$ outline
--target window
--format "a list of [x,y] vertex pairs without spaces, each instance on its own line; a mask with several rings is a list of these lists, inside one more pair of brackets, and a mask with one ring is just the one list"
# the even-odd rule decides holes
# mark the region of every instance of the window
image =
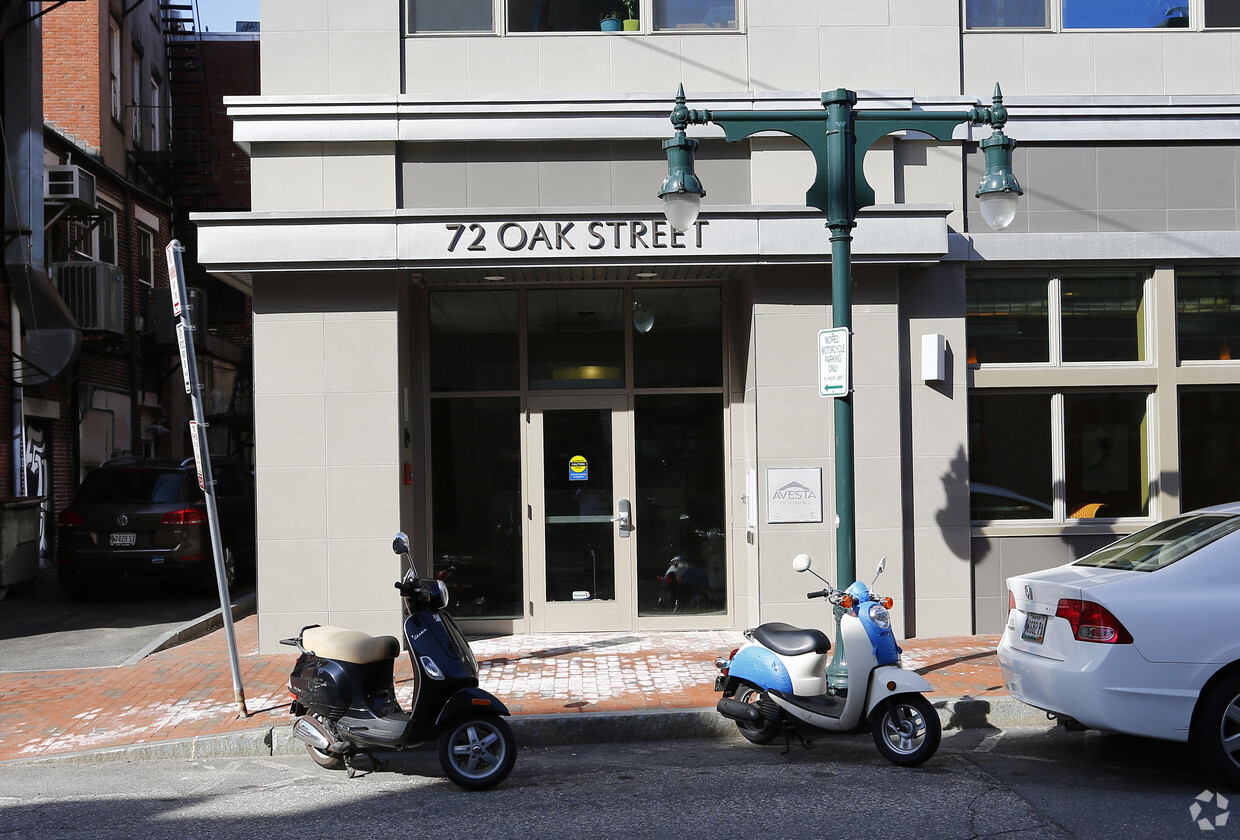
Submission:
[[1050,29],[1063,31],[1089,29],[1203,29],[1240,27],[1240,7],[1232,0],[966,0],[966,30],[1002,29]]
[[528,373],[530,390],[625,388],[625,317],[623,289],[581,289],[531,290],[528,294]]
[[137,146],[141,146],[143,122],[142,105],[142,92],[143,88],[142,63],[141,55],[135,54],[132,59],[131,64],[130,99],[130,125],[133,142]]
[[[1152,489],[1151,442],[1147,414],[1153,390],[1123,385],[1122,373],[1107,374],[1121,363],[1147,363],[1146,275],[1142,274],[1049,274],[1017,276],[969,275],[966,279],[966,341],[969,364],[978,369],[968,397],[971,516],[975,521],[1088,519],[1149,516]],[[1021,366],[1029,389],[1013,389],[1009,369]],[[1090,387],[1080,387],[1081,378],[1066,367],[1087,368]],[[987,378],[987,367],[1003,366]]]
[[520,401],[516,396],[438,399],[431,402],[431,496],[433,512],[432,545],[434,574],[446,583],[452,600],[449,606],[455,616],[499,618],[521,617],[523,582],[521,431]]
[[151,76],[149,84],[149,101],[147,109],[147,121],[148,125],[147,140],[147,148],[154,151],[160,151],[161,133],[159,124],[161,111],[161,100],[160,96],[161,86],[157,77]]
[[1240,355],[1240,272],[1234,271],[1178,274],[1176,280],[1176,315],[1179,360],[1184,361],[1229,360],[1233,358],[1232,346],[1234,342]]
[[411,31],[420,33],[437,32],[461,32],[488,33],[494,31],[492,0],[455,0],[449,4],[439,0],[412,0],[409,11]]
[[735,0],[653,0],[655,30],[736,29],[738,24],[738,15]]
[[971,276],[966,285],[967,360],[971,364],[1147,362],[1145,294],[1145,277],[1135,274],[1106,275]]
[[115,265],[117,261],[116,236],[116,211],[101,205],[98,209],[100,214],[100,221],[95,229],[96,247],[95,252],[99,261]]
[[118,125],[121,121],[121,108],[122,110],[120,81],[121,65],[121,31],[119,25],[113,20],[109,19],[109,61],[110,83],[111,117]]
[[653,25],[638,26],[638,30],[678,32],[732,30],[738,29],[738,0],[456,0],[448,4],[440,0],[408,0],[409,31],[416,34],[503,34],[514,33],[599,32],[607,28],[620,28],[619,23],[604,26],[603,19],[653,21]]
[[[1148,516],[1151,493],[1147,409],[1149,393],[1141,391],[1091,391],[1087,392],[1039,393],[970,392],[968,409],[969,423],[971,519],[980,521],[1026,519],[1083,519]],[[1055,489],[1059,487],[1064,513],[1055,514]],[[1061,451],[1056,443],[1057,436],[1063,440]]]
[[443,392],[454,391],[509,391],[519,389],[518,292],[506,291],[445,291],[432,293],[429,297],[430,378],[432,390]]
[[1044,277],[1031,278],[971,278],[966,287],[967,351],[969,364],[1048,362],[1050,358],[1048,280]]
[[1183,510],[1190,510],[1240,499],[1240,403],[1240,389],[1233,387],[1197,387],[1181,389],[1179,395],[1179,428],[1180,472]]
[[153,288],[154,282],[153,239],[151,231],[138,227],[137,232],[138,256],[138,281]]
[[717,387],[722,385],[722,342],[721,293],[718,287],[647,288],[633,291],[633,351],[634,385],[640,388],[671,387]]

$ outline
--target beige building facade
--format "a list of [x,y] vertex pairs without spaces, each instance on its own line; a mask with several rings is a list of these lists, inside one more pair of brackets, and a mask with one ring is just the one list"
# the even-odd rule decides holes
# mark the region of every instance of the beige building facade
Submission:
[[861,212],[853,245],[853,367],[858,575],[888,557],[880,590],[896,598],[897,633],[922,636],[998,632],[1007,613],[1006,576],[1056,564],[1183,508],[1233,498],[1240,442],[1229,428],[1240,398],[1227,330],[1240,325],[1238,32],[1225,7],[1203,0],[1154,16],[1145,3],[1119,3],[1090,17],[1069,0],[1017,3],[637,0],[628,32],[599,29],[608,2],[497,0],[262,0],[261,95],[229,99],[235,139],[252,157],[252,212],[198,216],[202,265],[253,296],[260,646],[266,651],[310,622],[392,633],[399,617],[391,534],[407,530],[421,571],[447,579],[457,614],[476,632],[744,628],[764,620],[825,624],[789,563],[801,551],[833,578],[836,542],[832,398],[823,396],[818,333],[832,325],[829,239],[820,213],[804,206],[815,160],[795,139],[768,134],[730,145],[716,126],[690,127],[707,193],[697,226],[677,235],[657,207],[673,93],[683,83],[691,107],[718,110],[817,109],[822,90],[855,89],[859,107],[968,111],[1002,84],[1024,197],[1011,229],[990,233],[971,194],[982,170],[977,144],[990,130],[961,126],[949,143],[907,131],[882,139],[864,161],[879,203]]

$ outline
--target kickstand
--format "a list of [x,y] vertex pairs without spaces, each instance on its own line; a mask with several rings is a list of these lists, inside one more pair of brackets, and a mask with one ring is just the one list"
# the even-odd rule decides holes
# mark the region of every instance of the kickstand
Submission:
[[345,756],[346,769],[348,778],[352,779],[362,775],[367,775],[372,772],[383,769],[384,763],[375,757],[374,754],[368,751],[362,750],[360,754],[365,755],[371,763],[371,769],[363,771],[359,771],[353,763],[354,754]]
[[785,749],[780,755],[787,755],[790,751],[792,737],[794,735],[805,750],[811,749],[813,744],[812,740],[807,742],[799,732],[789,731],[785,737]]

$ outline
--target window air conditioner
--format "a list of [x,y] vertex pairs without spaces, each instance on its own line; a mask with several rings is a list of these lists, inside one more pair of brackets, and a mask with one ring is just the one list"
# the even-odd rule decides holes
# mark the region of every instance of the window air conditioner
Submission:
[[123,276],[118,267],[107,263],[97,262],[61,262],[53,264],[53,273],[57,289],[80,328],[85,331],[101,331],[124,335],[123,307]]
[[49,201],[77,201],[91,206],[95,206],[95,176],[74,165],[45,166],[44,188],[44,200]]

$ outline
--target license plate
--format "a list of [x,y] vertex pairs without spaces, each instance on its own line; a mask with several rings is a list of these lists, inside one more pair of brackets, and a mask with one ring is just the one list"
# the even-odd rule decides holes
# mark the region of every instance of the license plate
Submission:
[[727,676],[721,674],[721,675],[716,676],[714,690],[718,692],[722,692],[726,686]]
[[109,544],[114,547],[123,546],[134,546],[136,543],[136,533],[132,532],[115,532],[110,535]]
[[1031,613],[1026,615],[1026,622],[1021,637],[1024,640],[1031,641],[1040,644],[1043,642],[1048,615],[1042,614]]

